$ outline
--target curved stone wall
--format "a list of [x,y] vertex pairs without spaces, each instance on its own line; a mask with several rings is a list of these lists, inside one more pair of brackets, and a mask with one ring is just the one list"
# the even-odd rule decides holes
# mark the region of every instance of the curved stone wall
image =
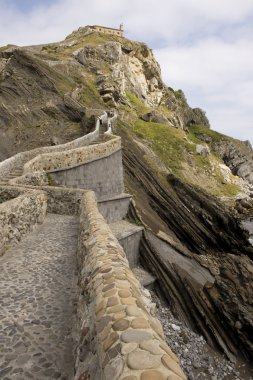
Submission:
[[40,171],[45,171],[50,172],[64,169],[69,168],[80,165],[82,163],[88,162],[100,158],[105,157],[121,149],[121,137],[113,136],[109,137],[109,141],[102,143],[87,146],[80,148],[72,149],[65,151],[50,153],[43,154],[39,155],[32,160],[28,162],[24,165],[24,172],[26,173]]
[[96,140],[99,136],[100,123],[100,119],[97,117],[96,123],[95,130],[92,132],[86,135],[65,144],[37,148],[29,151],[19,153],[7,159],[0,163],[0,177],[3,178],[18,166],[20,165],[20,162],[26,162],[33,159],[35,157],[40,154],[49,153],[59,152],[68,150],[88,145],[89,144]]
[[16,243],[37,224],[42,223],[46,215],[47,203],[47,197],[45,193],[41,191],[31,190],[24,194],[20,195],[13,199],[5,201],[6,202],[0,204],[0,256],[5,253],[5,251],[10,243]]
[[80,339],[77,354],[75,380],[91,379],[120,380],[181,380],[186,378],[180,367],[176,356],[165,343],[162,327],[159,321],[151,315],[149,305],[142,293],[141,286],[130,269],[124,252],[97,208],[97,204],[94,193],[88,191],[83,198],[81,204],[79,251],[80,283],[82,296],[79,303]]

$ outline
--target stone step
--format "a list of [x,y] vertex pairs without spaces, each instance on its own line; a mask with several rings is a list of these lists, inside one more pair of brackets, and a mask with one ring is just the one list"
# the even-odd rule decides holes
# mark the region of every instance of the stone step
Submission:
[[131,195],[130,195],[126,193],[122,193],[122,194],[113,197],[109,197],[103,198],[98,200],[98,208],[100,212],[109,224],[114,223],[120,221],[126,217],[131,199]]
[[136,267],[139,263],[139,248],[140,242],[144,228],[142,226],[138,226],[123,220],[121,221],[110,224],[111,231],[118,240],[120,244],[123,248],[129,263],[130,268]]

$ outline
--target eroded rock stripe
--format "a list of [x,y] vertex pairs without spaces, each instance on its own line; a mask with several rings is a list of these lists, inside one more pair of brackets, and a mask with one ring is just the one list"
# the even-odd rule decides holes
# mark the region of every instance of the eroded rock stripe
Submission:
[[148,309],[148,305],[141,293],[141,286],[130,269],[124,252],[101,215],[98,211],[94,192],[88,192],[84,195],[81,205],[79,250],[79,259],[81,267],[80,282],[83,297],[80,298],[79,309],[85,312],[80,314],[80,326],[81,332],[76,364],[76,380],[83,380],[89,377],[93,379],[102,378],[106,379],[135,380],[181,380],[187,378],[180,367],[178,358],[165,343],[162,326],[158,320],[152,316]]

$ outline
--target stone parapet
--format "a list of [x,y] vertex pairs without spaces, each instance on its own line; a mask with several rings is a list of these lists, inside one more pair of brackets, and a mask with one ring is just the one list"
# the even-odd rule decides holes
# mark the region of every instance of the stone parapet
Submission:
[[46,214],[47,206],[47,196],[43,191],[30,190],[24,194],[20,195],[15,198],[6,201],[0,204],[0,255],[4,254],[10,243],[17,243],[21,238],[24,235],[31,231],[36,224],[43,223]]
[[24,165],[24,172],[27,173],[31,172],[42,171],[51,172],[73,167],[80,165],[82,163],[84,163],[107,156],[120,149],[121,149],[121,137],[111,136],[113,137],[108,137],[109,140],[103,143],[100,143],[83,147],[60,152],[41,154],[36,157],[32,160],[28,162]]
[[80,273],[81,294],[78,307],[80,334],[80,339],[77,351],[76,370],[75,380],[93,379],[116,380],[180,380],[187,379],[180,367],[178,358],[165,343],[164,336],[161,324],[152,314],[151,306],[144,294],[144,290],[131,271],[123,249],[112,233],[108,225],[98,210],[94,193],[88,191],[83,197],[81,202],[80,231],[78,254]]
[[48,146],[44,147],[36,148],[32,150],[24,152],[21,152],[5,160],[0,163],[0,178],[3,178],[11,172],[17,167],[20,166],[20,162],[26,162],[33,159],[38,155],[48,153],[52,153],[64,151],[68,151],[68,150],[88,145],[94,141],[99,137],[99,118],[96,122],[96,127],[94,131],[86,135],[67,143],[54,146]]

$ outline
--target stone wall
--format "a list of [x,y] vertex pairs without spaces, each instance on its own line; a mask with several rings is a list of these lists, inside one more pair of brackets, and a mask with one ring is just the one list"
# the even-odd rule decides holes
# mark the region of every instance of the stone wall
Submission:
[[87,192],[81,202],[80,231],[78,255],[80,272],[80,281],[81,293],[78,308],[80,335],[80,339],[77,352],[75,380],[93,379],[118,380],[181,380],[186,378],[180,367],[176,356],[165,343],[162,327],[159,321],[151,315],[151,306],[147,298],[143,295],[141,286],[130,269],[124,252],[102,216],[98,211],[94,192]]
[[0,185],[0,204],[15,198],[22,194],[27,190],[22,188],[9,186]]
[[33,159],[38,155],[48,153],[60,152],[88,145],[94,141],[99,137],[99,126],[100,124],[99,119],[96,120],[96,126],[94,131],[86,135],[65,144],[37,148],[29,151],[19,153],[7,159],[0,163],[0,178],[4,178],[7,175],[13,170],[20,165],[20,162],[26,162]]
[[24,172],[26,173],[40,171],[52,172],[55,171],[73,167],[92,160],[100,158],[105,157],[115,152],[121,148],[121,141],[120,137],[113,136],[108,138],[107,142],[97,144],[69,150],[60,152],[49,153],[41,154],[37,156],[32,160],[28,162],[24,165]]
[[[0,204],[0,255],[4,254],[10,243],[17,243],[21,238],[24,235],[31,231],[36,224],[42,223],[45,217],[47,206],[47,198],[45,193],[41,191],[30,190],[23,194]],[[7,197],[7,192],[5,194]],[[14,189],[13,196],[15,191]]]
[[112,197],[123,193],[124,191],[123,171],[122,160],[122,154],[121,150],[117,150],[117,151],[102,157],[96,158],[92,161],[66,169],[61,170],[54,172],[50,172],[50,177],[53,183],[62,186],[87,189],[94,191],[98,199]]

